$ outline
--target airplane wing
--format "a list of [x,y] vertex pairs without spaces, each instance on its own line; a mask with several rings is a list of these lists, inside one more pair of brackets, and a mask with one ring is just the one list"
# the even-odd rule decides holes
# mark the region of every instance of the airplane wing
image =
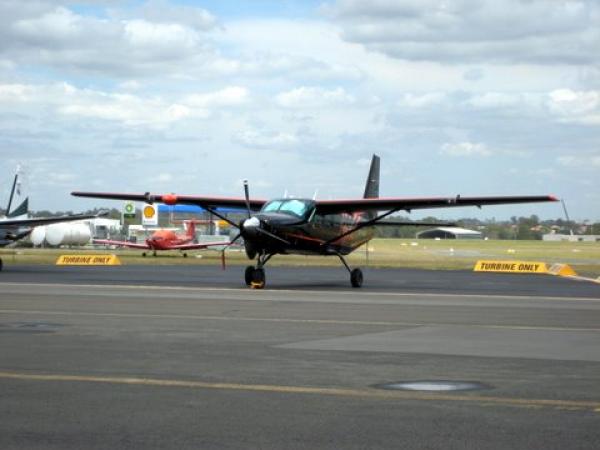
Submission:
[[[189,204],[212,209],[220,207],[237,207],[245,210],[246,206],[246,200],[242,197],[217,197],[168,194],[152,194],[148,193],[140,194],[118,193],[94,192],[81,192],[77,191],[70,194],[74,196],[83,197],[137,201],[150,203],[159,202],[169,205],[180,204]],[[250,199],[250,208],[253,210],[258,210],[268,201],[260,199]]]
[[341,200],[320,200],[316,201],[317,213],[324,214],[348,213],[360,211],[399,211],[403,210],[409,212],[415,209],[444,208],[451,207],[496,205],[526,203],[558,201],[556,197],[550,195],[542,196],[509,196],[487,197],[463,197],[459,195],[455,197],[413,198],[385,198],[363,199]]
[[55,217],[42,217],[38,218],[16,219],[12,219],[0,220],[0,229],[24,227],[32,227],[51,224],[55,223],[73,221],[96,218],[100,216],[98,215],[75,214],[77,215],[67,215]]
[[175,245],[169,248],[175,250],[184,250],[203,249],[208,248],[214,246],[226,246],[230,244],[230,241],[225,241],[221,242],[200,243],[196,244],[189,244]]
[[107,240],[101,239],[93,239],[93,244],[108,245],[140,249],[149,249],[150,247],[146,244],[139,244],[126,241]]

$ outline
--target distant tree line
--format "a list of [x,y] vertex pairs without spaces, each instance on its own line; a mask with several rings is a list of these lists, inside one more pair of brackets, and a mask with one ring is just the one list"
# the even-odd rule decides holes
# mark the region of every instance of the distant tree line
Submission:
[[[585,221],[581,223],[574,221],[567,221],[563,219],[556,219],[540,220],[536,214],[529,217],[518,217],[514,216],[507,220],[498,221],[494,218],[482,220],[474,218],[464,218],[453,222],[456,226],[479,231],[486,237],[490,239],[511,240],[541,240],[543,235],[551,233],[564,234],[570,234],[571,230],[575,234],[591,234],[600,235],[600,222],[592,223]],[[414,238],[417,232],[433,227],[411,226],[395,227],[389,226],[376,227],[376,236],[387,238]],[[433,216],[423,218],[422,222],[444,222],[446,221]],[[390,221],[411,220],[405,217],[396,217],[388,219]]]

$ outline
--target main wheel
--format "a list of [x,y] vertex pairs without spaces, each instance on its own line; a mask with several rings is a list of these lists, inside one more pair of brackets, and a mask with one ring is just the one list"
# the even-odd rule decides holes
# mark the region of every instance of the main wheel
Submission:
[[146,251],[145,253],[144,251],[142,254],[142,257],[146,257],[147,255]]
[[183,253],[183,257],[186,258],[188,257],[187,253]]
[[245,270],[245,281],[247,286],[250,286],[252,282],[253,278],[253,274],[255,269],[253,266],[247,266]]
[[3,267],[3,262],[1,258],[0,259],[0,271],[2,271]]
[[265,285],[266,278],[264,269],[260,268],[258,268],[253,271],[252,278],[252,280],[250,286],[255,289],[263,289]]
[[351,270],[351,276],[350,278],[352,287],[356,288],[360,288],[362,286],[363,282],[363,276],[362,271],[358,268]]

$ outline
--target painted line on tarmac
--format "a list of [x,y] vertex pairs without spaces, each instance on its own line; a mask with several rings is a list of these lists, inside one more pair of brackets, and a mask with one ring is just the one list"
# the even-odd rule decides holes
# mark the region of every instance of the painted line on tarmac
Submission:
[[531,408],[549,408],[570,411],[579,411],[583,410],[600,412],[600,401],[547,399],[533,399],[455,394],[426,393],[410,391],[384,391],[373,389],[298,386],[249,384],[209,382],[186,380],[127,377],[93,376],[61,374],[40,374],[9,372],[0,372],[0,379],[9,379],[23,381],[91,383],[142,386],[207,390],[219,390],[285,394],[308,395],[320,395],[338,397],[349,397],[369,399],[390,400],[453,402],[476,404],[484,406],[492,405]]
[[220,321],[259,322],[338,325],[358,325],[392,327],[410,327],[433,326],[458,327],[490,329],[525,330],[579,332],[600,332],[600,328],[573,327],[539,326],[495,324],[480,324],[458,323],[382,321],[341,320],[337,319],[305,319],[283,318],[227,316],[193,315],[158,314],[136,313],[113,313],[65,311],[2,309],[0,314],[33,315],[80,317],[98,317],[121,318],[195,320]]
[[[586,297],[568,297],[535,295],[485,294],[461,294],[430,292],[395,292],[352,290],[315,290],[272,288],[262,290],[252,289],[245,287],[236,288],[214,287],[172,286],[115,284],[82,284],[64,283],[6,282],[0,281],[0,285],[15,286],[64,287],[70,288],[111,289],[165,291],[204,292],[222,292],[249,293],[249,295],[289,293],[340,295],[346,297],[435,297],[446,298],[479,299],[537,300],[566,301],[577,301],[600,302],[600,298]],[[281,299],[259,298],[259,300],[274,301],[282,301]],[[315,301],[308,298],[301,301]],[[256,297],[251,300],[258,300]]]

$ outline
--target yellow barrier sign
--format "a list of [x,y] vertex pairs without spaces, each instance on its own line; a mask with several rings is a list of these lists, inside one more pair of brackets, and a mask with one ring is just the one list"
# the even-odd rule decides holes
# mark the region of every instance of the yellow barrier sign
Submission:
[[548,266],[543,262],[519,261],[511,261],[501,260],[497,261],[485,260],[478,260],[474,268],[474,271],[487,272],[518,273],[548,273]]
[[569,265],[557,263],[550,266],[543,262],[519,261],[513,261],[501,260],[497,261],[487,260],[480,260],[475,264],[474,271],[483,272],[519,273],[529,273],[548,274],[557,276],[574,277],[578,275],[576,273]]
[[576,272],[568,265],[566,264],[561,264],[557,263],[552,265],[549,269],[549,273],[553,275],[562,276],[577,276]]
[[56,262],[56,265],[121,265],[121,262],[117,256],[113,254],[108,255],[60,255]]

